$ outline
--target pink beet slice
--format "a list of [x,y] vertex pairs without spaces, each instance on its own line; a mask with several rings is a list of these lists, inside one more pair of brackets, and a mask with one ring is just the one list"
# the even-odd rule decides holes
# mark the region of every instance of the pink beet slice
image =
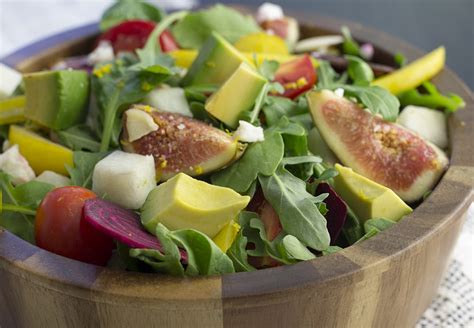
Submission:
[[[97,229],[126,245],[132,248],[156,249],[162,252],[162,246],[157,238],[143,229],[141,225],[139,215],[132,211],[123,208],[113,203],[97,198],[86,200],[83,210],[83,218]],[[180,250],[181,254],[181,260],[187,262],[187,255],[184,250]]]
[[326,213],[325,217],[327,221],[327,226],[331,239],[331,245],[334,245],[344,225],[347,215],[347,206],[343,200],[336,193],[329,184],[325,183],[319,183],[315,193],[316,196],[325,193],[329,194],[327,198],[324,201],[328,210],[327,215]]

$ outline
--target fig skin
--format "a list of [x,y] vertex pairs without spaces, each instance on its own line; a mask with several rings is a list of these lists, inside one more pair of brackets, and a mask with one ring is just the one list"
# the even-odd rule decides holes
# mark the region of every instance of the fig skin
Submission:
[[128,134],[126,120],[126,112],[123,116],[123,127],[121,139],[122,147],[125,151],[145,155],[150,155],[154,156],[157,180],[166,181],[180,172],[193,176],[205,174],[224,167],[236,160],[243,154],[244,146],[236,141],[228,134],[203,122],[179,114],[159,111],[149,106],[143,105],[134,105],[130,108],[142,110],[150,115],[158,126],[158,130],[151,132],[132,142],[128,142]]
[[307,96],[313,119],[322,136],[330,148],[345,166],[350,167],[356,172],[391,189],[406,202],[413,202],[420,199],[425,193],[433,188],[447,167],[449,162],[447,157],[439,148],[412,132],[394,123],[389,122],[362,109],[359,105],[339,96],[328,90],[310,92]]

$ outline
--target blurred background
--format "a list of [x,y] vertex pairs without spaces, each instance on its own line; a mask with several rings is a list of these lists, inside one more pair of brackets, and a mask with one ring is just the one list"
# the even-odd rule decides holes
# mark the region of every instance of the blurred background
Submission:
[[[447,48],[447,63],[466,83],[470,88],[474,90],[474,0],[275,0],[271,2],[282,5],[289,13],[302,13],[307,21],[311,21],[311,12],[350,20],[385,31],[409,42],[426,51],[431,50],[442,44]],[[0,0],[0,58],[26,44],[57,32],[98,20],[103,12],[114,0]],[[167,10],[182,9],[209,5],[216,1],[180,0],[155,0],[151,2]],[[242,0],[226,1],[222,3],[235,3],[256,7],[264,1]]]

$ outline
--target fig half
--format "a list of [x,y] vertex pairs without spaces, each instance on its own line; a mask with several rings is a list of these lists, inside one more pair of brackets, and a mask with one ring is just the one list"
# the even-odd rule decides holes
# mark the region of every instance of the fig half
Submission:
[[[243,151],[243,146],[226,133],[203,122],[179,114],[159,111],[149,106],[141,105],[134,105],[123,114],[123,127],[121,139],[122,146],[125,151],[145,155],[150,155],[154,156],[157,180],[165,181],[181,172],[191,176],[198,176],[225,167],[240,157]],[[146,121],[135,113],[137,109],[152,118],[154,124],[144,123]],[[144,129],[144,131],[127,131],[135,128]],[[134,115],[128,115],[129,110]],[[140,122],[130,121],[139,119]]]
[[364,110],[357,104],[338,96],[334,92],[327,90],[309,92],[307,96],[314,122],[327,144],[345,166],[349,166],[356,172],[391,189],[405,201],[412,202],[421,198],[425,193],[433,188],[448,164],[448,158],[439,148],[410,131],[396,124],[388,122]]

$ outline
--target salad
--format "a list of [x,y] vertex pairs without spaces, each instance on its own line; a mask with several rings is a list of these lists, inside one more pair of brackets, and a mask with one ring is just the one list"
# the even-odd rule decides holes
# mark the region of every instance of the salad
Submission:
[[100,33],[93,49],[83,49],[86,55],[64,58],[44,71],[22,74],[2,64],[0,68],[0,138],[4,144],[0,159],[1,214],[0,226],[41,248],[66,257],[93,264],[145,272],[156,272],[179,276],[216,275],[286,265],[322,257],[369,238],[401,221],[429,194],[449,165],[446,118],[465,104],[454,94],[442,95],[429,80],[444,68],[445,52],[443,46],[408,64],[402,54],[396,54],[390,67],[376,62],[377,51],[371,43],[359,44],[345,26],[337,34],[300,39],[298,21],[284,14],[282,7],[269,3],[262,4],[253,18],[221,4],[197,11],[166,14],[149,3],[121,0],[102,14]]

